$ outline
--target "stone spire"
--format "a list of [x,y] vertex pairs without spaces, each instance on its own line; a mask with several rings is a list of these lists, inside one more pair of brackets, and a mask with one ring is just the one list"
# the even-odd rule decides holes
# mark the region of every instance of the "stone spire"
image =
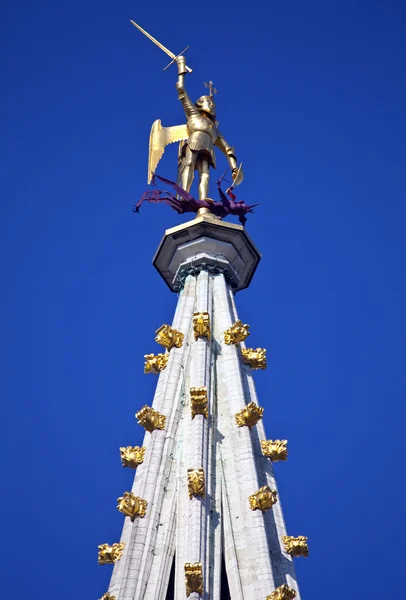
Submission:
[[172,291],[180,292],[172,325],[161,326],[157,331],[157,340],[166,349],[162,359],[148,354],[145,372],[159,374],[155,395],[149,406],[137,407],[137,421],[146,429],[142,447],[120,448],[123,465],[136,469],[132,490],[122,490],[118,508],[126,517],[119,545],[106,545],[107,562],[115,563],[110,585],[103,598],[111,600],[209,600],[285,600],[300,599],[293,562],[295,556],[307,556],[306,538],[287,536],[273,469],[273,462],[287,460],[287,440],[267,440],[254,382],[253,370],[266,367],[265,349],[245,347],[250,327],[239,320],[233,295],[248,286],[261,256],[243,228],[204,215],[166,232],[154,260],[155,266]]

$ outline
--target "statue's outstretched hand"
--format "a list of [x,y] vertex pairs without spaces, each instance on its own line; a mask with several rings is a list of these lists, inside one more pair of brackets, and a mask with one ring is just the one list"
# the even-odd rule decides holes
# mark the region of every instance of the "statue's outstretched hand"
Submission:
[[186,60],[184,56],[183,55],[177,57],[176,60],[178,67],[178,75],[182,75],[186,73],[187,72],[186,67]]

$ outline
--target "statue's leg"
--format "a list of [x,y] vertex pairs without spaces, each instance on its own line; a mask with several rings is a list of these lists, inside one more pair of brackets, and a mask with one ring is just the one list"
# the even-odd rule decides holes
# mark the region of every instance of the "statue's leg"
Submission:
[[199,199],[204,199],[208,198],[209,186],[210,162],[208,157],[204,154],[199,156],[197,162],[196,166],[198,170],[200,178],[199,189],[198,187],[199,195]]
[[183,189],[189,192],[193,181],[195,166],[196,164],[197,152],[192,151],[188,146],[186,146],[185,155],[182,159],[181,166],[181,171],[180,184]]

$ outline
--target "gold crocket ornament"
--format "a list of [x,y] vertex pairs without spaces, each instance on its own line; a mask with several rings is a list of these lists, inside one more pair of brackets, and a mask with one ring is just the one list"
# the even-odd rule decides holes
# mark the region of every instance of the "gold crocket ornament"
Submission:
[[126,543],[115,543],[111,545],[107,543],[98,546],[98,561],[99,565],[112,564],[116,562],[121,559],[124,549]]
[[174,329],[168,325],[164,324],[155,332],[156,334],[155,341],[159,344],[164,347],[169,351],[174,347],[179,348],[183,345],[184,334],[179,331]]
[[283,584],[283,585],[279,587],[266,598],[266,600],[293,600],[296,596],[296,591],[288,586],[287,584]]
[[130,517],[131,521],[135,522],[134,521],[137,516],[143,518],[146,513],[148,502],[140,497],[136,496],[131,492],[125,492],[121,498],[120,496],[117,500],[118,503],[117,508],[120,512],[126,516]]
[[285,551],[293,557],[297,557],[301,556],[308,557],[309,552],[307,542],[307,536],[300,536],[296,537],[290,536],[283,536],[282,539],[285,549]]
[[139,465],[143,463],[145,457],[146,447],[142,447],[136,446],[134,447],[130,446],[125,447],[120,447],[120,453],[122,465],[124,467],[128,467],[134,469],[136,469]]
[[104,594],[100,599],[101,600],[116,600],[116,597],[111,595],[108,593]]
[[184,567],[185,573],[186,594],[188,597],[194,592],[198,593],[199,595],[203,595],[203,583],[202,562],[197,562],[195,563],[185,563]]

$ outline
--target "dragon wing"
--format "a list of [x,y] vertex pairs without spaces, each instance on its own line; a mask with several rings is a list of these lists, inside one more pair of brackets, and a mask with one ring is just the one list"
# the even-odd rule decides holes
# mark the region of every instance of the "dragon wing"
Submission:
[[150,136],[149,152],[148,173],[148,184],[151,182],[152,176],[164,152],[165,146],[176,141],[186,140],[189,136],[186,124],[169,127],[162,127],[161,120],[157,119],[152,126]]

